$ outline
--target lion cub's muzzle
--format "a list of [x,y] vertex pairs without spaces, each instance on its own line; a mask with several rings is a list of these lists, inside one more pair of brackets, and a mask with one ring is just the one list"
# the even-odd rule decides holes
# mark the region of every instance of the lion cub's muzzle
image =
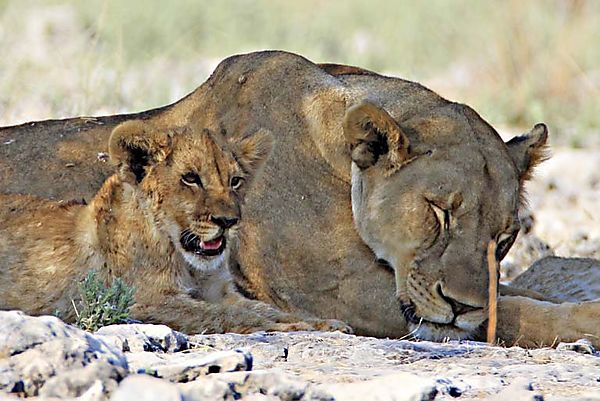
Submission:
[[226,247],[226,239],[222,231],[215,237],[208,240],[202,240],[200,236],[187,229],[180,234],[180,242],[182,247],[185,251],[193,253],[199,256],[208,257],[217,256],[223,253]]
[[182,248],[186,251],[202,257],[211,257],[221,255],[226,248],[227,244],[226,232],[240,221],[237,217],[217,217],[211,216],[210,221],[215,224],[207,227],[205,235],[200,235],[189,229],[185,229],[180,236],[180,241]]

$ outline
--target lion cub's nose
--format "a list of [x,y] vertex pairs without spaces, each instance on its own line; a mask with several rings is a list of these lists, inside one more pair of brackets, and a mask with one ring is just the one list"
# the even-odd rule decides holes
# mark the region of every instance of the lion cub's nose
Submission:
[[226,229],[230,228],[235,225],[239,222],[239,218],[235,217],[217,216],[211,216],[211,221],[216,224],[220,227],[224,229]]

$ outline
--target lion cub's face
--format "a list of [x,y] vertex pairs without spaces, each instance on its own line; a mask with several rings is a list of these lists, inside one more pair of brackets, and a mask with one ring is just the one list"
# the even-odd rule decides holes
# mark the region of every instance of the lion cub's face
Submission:
[[226,140],[211,133],[207,130],[193,131],[188,129],[173,133],[158,129],[146,122],[132,121],[120,125],[113,131],[110,141],[111,156],[120,166],[119,173],[123,180],[137,189],[137,193],[144,198],[158,229],[169,236],[175,247],[192,266],[199,269],[210,269],[219,267],[226,252],[229,240],[235,233],[241,218],[241,206],[249,185],[270,152],[271,146],[271,136],[264,131],[257,132],[247,138]]

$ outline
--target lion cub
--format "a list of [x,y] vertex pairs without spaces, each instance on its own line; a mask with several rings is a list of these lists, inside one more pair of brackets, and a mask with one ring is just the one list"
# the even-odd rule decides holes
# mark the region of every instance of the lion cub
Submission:
[[228,267],[228,254],[236,242],[243,200],[250,183],[270,153],[272,142],[270,134],[262,130],[246,137],[228,141],[205,130],[198,132],[183,130],[173,133],[142,121],[128,121],[115,128],[109,139],[110,159],[118,166],[117,172],[107,180],[89,204],[55,202],[22,195],[0,195],[0,309],[20,309],[31,314],[49,314],[57,312],[69,322],[76,317],[71,301],[78,296],[78,284],[90,269],[95,269],[106,282],[118,276],[136,288],[132,317],[147,322],[166,324],[175,329],[189,333],[210,332],[250,332],[260,330],[350,330],[344,323],[333,320],[306,319],[280,311],[264,303],[245,299],[234,290]]

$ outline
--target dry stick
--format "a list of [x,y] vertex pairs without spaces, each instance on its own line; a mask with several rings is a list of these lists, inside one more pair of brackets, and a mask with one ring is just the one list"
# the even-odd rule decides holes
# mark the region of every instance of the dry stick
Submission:
[[489,284],[488,291],[489,295],[488,312],[487,342],[493,344],[496,339],[497,315],[498,276],[498,270],[499,268],[496,256],[496,250],[497,246],[496,242],[493,240],[488,243],[487,257],[489,276]]

